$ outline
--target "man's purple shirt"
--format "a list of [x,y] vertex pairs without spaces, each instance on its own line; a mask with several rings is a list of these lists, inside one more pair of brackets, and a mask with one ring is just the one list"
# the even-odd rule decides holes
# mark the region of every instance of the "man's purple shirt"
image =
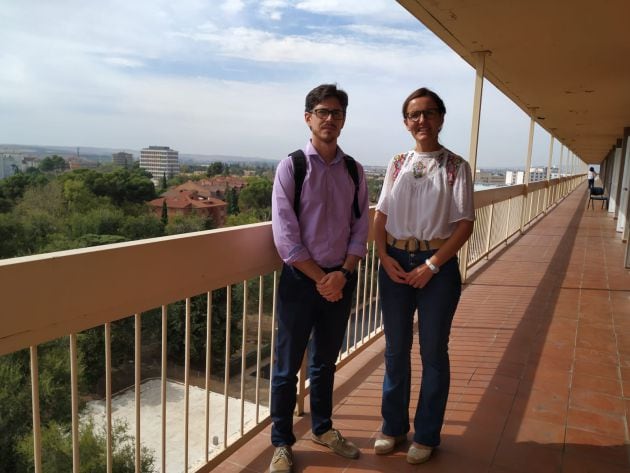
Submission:
[[280,257],[288,264],[313,259],[320,267],[325,268],[340,266],[348,254],[355,255],[361,258],[365,256],[368,231],[368,218],[369,212],[366,180],[362,166],[358,163],[359,186],[358,199],[361,216],[356,220],[352,207],[354,196],[354,184],[347,170],[343,157],[345,153],[338,147],[334,160],[329,165],[324,161],[309,140],[303,151],[306,157],[306,174],[300,199],[300,217],[298,222],[294,209],[295,180],[292,159],[288,157],[280,162],[275,175],[272,200],[272,225],[274,241]]

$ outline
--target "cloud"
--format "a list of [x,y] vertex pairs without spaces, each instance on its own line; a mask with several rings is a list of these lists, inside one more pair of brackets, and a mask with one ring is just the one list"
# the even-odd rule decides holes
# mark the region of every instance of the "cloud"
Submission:
[[286,0],[264,0],[260,2],[260,11],[261,15],[270,19],[274,21],[279,21],[282,19],[284,11],[289,5],[289,2]]
[[360,0],[302,0],[297,3],[295,7],[297,9],[319,14],[332,15],[336,15],[344,17],[370,17],[374,22],[409,20],[409,15],[403,7],[389,0],[372,0],[368,1]]
[[221,10],[228,14],[233,15],[240,13],[244,8],[244,4],[242,0],[225,0],[221,6]]
[[[340,142],[346,150],[367,164],[385,164],[392,154],[413,146],[401,122],[399,106],[411,91],[423,85],[435,89],[446,101],[448,113],[442,136],[445,145],[465,156],[468,151],[475,71],[391,0],[342,0],[334,1],[242,0],[221,3],[202,0],[135,0],[108,0],[89,4],[76,0],[53,3],[25,0],[19,4],[10,2],[0,10],[0,109],[0,142],[114,147],[133,149],[163,143],[183,152],[278,157],[303,144],[309,136],[303,121],[304,94],[318,83],[336,82],[350,94],[349,117]],[[526,151],[528,119],[512,105],[493,100],[490,87],[484,97],[480,162],[512,160],[520,164]]]
[[116,66],[131,68],[138,68],[143,66],[143,63],[140,61],[128,58],[118,57],[107,57],[103,59],[106,64],[110,64]]

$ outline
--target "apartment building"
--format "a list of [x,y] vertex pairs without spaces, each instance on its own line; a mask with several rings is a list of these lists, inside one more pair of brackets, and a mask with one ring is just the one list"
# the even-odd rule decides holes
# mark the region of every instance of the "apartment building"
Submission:
[[140,167],[146,170],[152,174],[152,180],[157,186],[165,175],[167,179],[179,174],[179,152],[166,146],[150,146],[147,148],[142,148],[140,155]]

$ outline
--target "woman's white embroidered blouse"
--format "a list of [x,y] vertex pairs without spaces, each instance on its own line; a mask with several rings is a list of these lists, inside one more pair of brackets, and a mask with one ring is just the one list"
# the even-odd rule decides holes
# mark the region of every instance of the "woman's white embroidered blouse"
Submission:
[[420,153],[414,150],[394,156],[389,164],[377,206],[377,210],[387,215],[386,231],[397,239],[415,238],[420,240],[445,239],[451,236],[459,220],[474,220],[473,183],[470,164],[444,147],[436,152]]

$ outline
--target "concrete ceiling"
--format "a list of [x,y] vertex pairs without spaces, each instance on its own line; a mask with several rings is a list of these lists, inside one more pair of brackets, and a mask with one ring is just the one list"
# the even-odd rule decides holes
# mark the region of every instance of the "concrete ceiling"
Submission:
[[397,0],[406,9],[472,66],[477,64],[475,52],[487,50],[485,77],[528,114],[535,107],[533,114],[538,124],[567,146],[586,163],[600,163],[623,136],[625,127],[630,127],[630,0]]

